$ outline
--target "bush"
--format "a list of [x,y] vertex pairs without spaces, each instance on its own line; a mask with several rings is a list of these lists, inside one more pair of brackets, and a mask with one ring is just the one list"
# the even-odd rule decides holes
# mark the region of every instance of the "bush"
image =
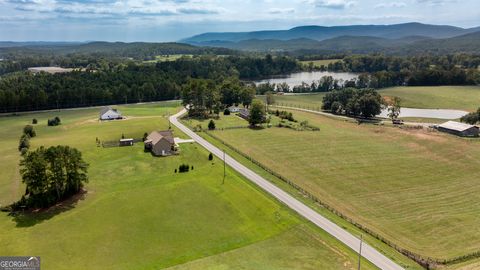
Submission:
[[20,139],[18,149],[20,151],[25,148],[25,149],[29,149],[30,145],[29,141],[30,139],[29,135],[23,134]]
[[181,173],[188,172],[190,168],[191,167],[187,164],[181,164],[179,167],[178,171]]
[[225,115],[230,115],[230,110],[227,108],[226,108],[223,113]]
[[192,170],[194,170],[194,166],[192,164],[191,169]]
[[59,117],[56,117],[52,119],[48,119],[48,126],[57,126],[61,124],[61,121]]
[[177,173],[177,169],[176,170],[175,168],[174,173]]
[[32,124],[37,124],[38,122],[36,118],[32,119]]
[[213,155],[211,152],[208,157],[208,160],[211,161],[213,160]]
[[211,130],[215,130],[216,126],[214,121],[213,120],[210,120],[209,124],[208,122],[208,129]]
[[143,136],[143,141],[146,141],[148,136],[148,133],[145,132]]
[[23,133],[27,135],[32,138],[36,136],[36,133],[33,127],[34,126],[28,125],[26,125],[23,130]]

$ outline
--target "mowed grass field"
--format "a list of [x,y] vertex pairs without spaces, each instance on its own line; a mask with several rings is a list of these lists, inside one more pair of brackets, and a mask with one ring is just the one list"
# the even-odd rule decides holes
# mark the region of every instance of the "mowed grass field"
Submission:
[[[5,205],[19,199],[24,190],[18,174],[19,153],[16,148],[22,127],[34,118],[40,122],[35,127],[38,136],[31,140],[32,147],[66,144],[81,149],[85,160],[90,164],[89,172],[90,180],[86,187],[87,193],[76,201],[65,202],[60,206],[41,213],[12,216],[0,211],[0,254],[5,255],[27,256],[32,255],[41,256],[43,269],[159,269],[177,266],[181,269],[352,269],[356,264],[356,254],[325,233],[299,217],[290,210],[270,197],[228,168],[225,184],[221,184],[223,173],[223,164],[217,160],[208,161],[208,152],[194,143],[180,144],[180,155],[164,158],[156,158],[144,152],[141,143],[131,147],[104,148],[95,146],[95,138],[105,141],[118,139],[122,136],[138,138],[151,130],[168,128],[167,116],[179,110],[179,102],[117,107],[129,119],[101,123],[97,121],[99,109],[90,109],[30,114],[0,118],[1,151],[0,162],[0,204]],[[188,173],[174,173],[174,169],[183,163],[187,163],[195,167]],[[46,127],[47,118],[59,116],[63,124],[57,127]],[[362,269],[376,269],[365,260]],[[175,135],[185,139],[183,134],[174,128]]]
[[314,67],[328,66],[331,63],[335,63],[343,60],[341,59],[326,59],[324,60],[312,60],[300,61],[303,65],[307,66],[311,64],[309,63],[313,63]]
[[435,109],[439,108],[446,109],[457,109],[469,111],[476,111],[480,106],[480,86],[436,86],[434,87],[396,87],[379,90],[381,95],[391,97],[396,96],[402,98],[402,106],[406,107]]
[[305,120],[321,129],[317,132],[306,131],[300,132],[284,128],[268,128],[261,130],[241,129],[213,131],[216,136],[233,145],[275,171],[288,178],[353,219],[401,246],[419,254],[440,259],[448,259],[480,250],[480,219],[477,214],[480,210],[480,159],[480,141],[476,139],[463,139],[442,133],[423,131],[411,131],[398,128],[369,125],[361,125],[311,114],[294,111],[294,116],[300,121]]
[[[433,87],[399,87],[387,88],[378,90],[381,95],[387,98],[396,96],[402,98],[402,107],[432,109],[454,109],[470,111],[476,111],[480,106],[480,86],[435,86]],[[315,110],[321,108],[323,98],[326,93],[315,93],[317,94],[295,95],[281,95],[275,96],[276,105],[280,105],[297,107]],[[261,99],[266,100],[263,95]]]

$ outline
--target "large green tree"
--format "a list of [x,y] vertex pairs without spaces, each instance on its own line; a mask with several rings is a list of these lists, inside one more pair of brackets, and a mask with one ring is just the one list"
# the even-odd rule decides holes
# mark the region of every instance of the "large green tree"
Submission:
[[255,126],[259,124],[264,122],[265,118],[265,108],[264,104],[261,100],[257,99],[254,99],[250,108],[249,121],[249,122],[251,126]]

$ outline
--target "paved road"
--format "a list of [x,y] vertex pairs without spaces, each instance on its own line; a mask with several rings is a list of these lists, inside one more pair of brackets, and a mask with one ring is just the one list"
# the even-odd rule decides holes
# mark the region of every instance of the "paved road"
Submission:
[[[225,155],[225,162],[234,169],[251,181],[286,205],[330,234],[354,250],[359,251],[360,240],[348,232],[310,208],[287,193],[260,176],[237,161],[228,155]],[[178,117],[184,114],[187,110],[183,109],[182,111],[170,117],[170,121],[174,125],[220,159],[223,160],[223,151],[211,144],[178,121]],[[404,269],[370,246],[364,243],[362,249],[362,256],[381,269],[396,270]]]

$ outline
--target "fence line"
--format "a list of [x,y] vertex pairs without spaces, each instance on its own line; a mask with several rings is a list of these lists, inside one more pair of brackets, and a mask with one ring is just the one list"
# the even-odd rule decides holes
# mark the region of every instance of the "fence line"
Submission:
[[403,248],[363,225],[357,222],[336,209],[301,187],[294,182],[272,170],[258,161],[221,139],[206,130],[203,130],[206,134],[213,138],[261,168],[299,191],[310,199],[324,207],[328,210],[365,232],[389,246],[428,269],[433,266],[440,264],[451,264],[469,260],[476,258],[480,258],[480,251],[473,252],[462,256],[459,256],[448,259],[440,259],[422,255]]

